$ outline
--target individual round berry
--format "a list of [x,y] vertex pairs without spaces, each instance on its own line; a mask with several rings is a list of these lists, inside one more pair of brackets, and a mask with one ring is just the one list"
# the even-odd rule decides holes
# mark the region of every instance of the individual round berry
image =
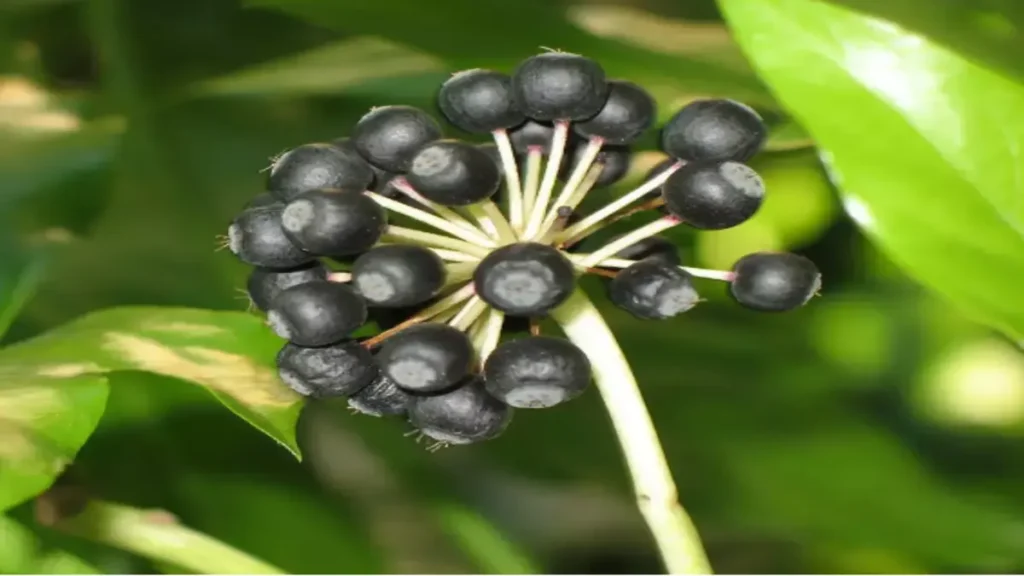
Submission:
[[497,347],[488,358],[484,367],[484,381],[487,391],[513,408],[549,408],[577,397],[589,386],[592,374],[589,360],[579,347],[565,339],[541,336],[534,336],[504,343]]
[[699,302],[699,296],[693,286],[690,275],[677,266],[658,259],[647,259],[636,263],[620,271],[609,283],[608,288],[610,301],[641,319],[665,319],[673,317],[694,307]]
[[[659,236],[651,236],[622,249],[614,257],[631,260],[635,260],[656,259],[671,265],[678,266],[681,262],[676,245],[664,238]],[[621,238],[623,234],[612,240]]]
[[601,138],[605,143],[613,145],[628,145],[634,142],[653,125],[656,114],[656,105],[654,100],[646,90],[636,84],[625,81],[609,81],[607,98],[603,106],[596,115],[581,122],[574,123],[573,127],[576,133],[587,138]]
[[446,206],[462,206],[476,203],[487,199],[494,195],[500,185],[501,174],[496,165],[486,152],[469,143],[453,140],[443,140],[427,144],[416,152],[411,162],[406,178],[410,185],[428,199]]
[[764,183],[758,174],[748,166],[735,162],[728,161],[721,163],[688,163],[671,175],[661,189],[668,211],[697,229],[718,230],[737,226],[752,217],[761,206],[765,192]]
[[374,200],[358,191],[326,189],[307,192],[293,199],[284,209],[281,218],[283,230],[295,244],[311,254],[330,256],[343,256],[357,254],[370,248],[379,240],[387,225],[386,213]]
[[327,188],[365,190],[372,181],[373,173],[368,163],[350,146],[339,146],[323,143],[315,143],[297,147],[287,152],[275,160],[269,173],[268,190],[278,199],[287,202],[308,191]]
[[414,152],[427,143],[441,138],[442,132],[436,120],[425,112],[415,107],[394,105],[376,108],[361,118],[353,129],[352,141],[359,153],[372,164],[386,171],[398,173],[405,172]]
[[531,120],[527,120],[526,122],[515,129],[509,131],[509,138],[516,153],[520,155],[526,155],[530,150],[530,148],[539,148],[544,155],[549,154],[551,146],[554,129],[552,125]]
[[499,172],[499,174],[504,175],[503,162],[499,151],[497,147],[494,143],[483,143],[476,146],[488,155],[495,164]]
[[282,291],[296,285],[327,279],[328,270],[319,262],[314,262],[298,268],[287,270],[277,270],[255,267],[250,274],[247,283],[247,292],[252,302],[257,309],[265,311],[269,308],[274,298]]
[[604,70],[596,61],[577,55],[558,52],[549,52],[530,57],[519,64],[512,76],[513,101],[530,119],[552,121],[560,120],[578,121],[597,115],[604,105],[608,94],[608,86]]
[[348,405],[360,413],[379,417],[405,414],[412,399],[411,395],[400,388],[392,381],[383,374],[378,374],[377,378],[366,387],[351,395],[348,401]]
[[234,219],[228,230],[228,247],[239,259],[248,264],[267,268],[288,269],[308,264],[314,260],[313,256],[303,251],[290,240],[283,230],[282,223],[283,204],[270,205],[246,209]]
[[[602,165],[602,170],[593,187],[594,189],[610,186],[621,180],[628,172],[632,156],[630,148],[623,146],[604,146],[593,163]],[[585,150],[585,146],[580,145],[574,148],[568,161],[563,163],[560,171],[562,179],[567,179],[572,173]]]
[[284,203],[268,192],[264,192],[256,196],[249,200],[244,207],[245,209],[279,205],[283,208]]
[[324,347],[304,347],[289,343],[282,348],[276,358],[279,376],[291,389],[304,396],[316,398],[347,396],[366,388],[378,376],[378,369],[369,351],[357,342],[348,340]]
[[434,251],[417,245],[386,245],[371,249],[356,259],[351,270],[351,284],[363,297],[371,307],[401,308],[422,303],[436,296],[444,285],[447,275],[444,263]]
[[472,377],[469,381],[451,391],[438,395],[414,397],[408,409],[409,422],[426,436],[443,443],[461,445],[492,439],[497,437],[507,428],[513,413],[511,408],[489,394],[484,388],[478,377]]
[[821,275],[812,261],[800,255],[789,253],[760,252],[748,255],[737,261],[733,267],[734,277],[730,289],[732,295],[741,305],[759,311],[778,312],[792,310],[803,305],[818,292],[821,286]]
[[438,97],[439,108],[452,125],[471,133],[487,133],[516,126],[525,121],[525,115],[513,104],[511,92],[511,80],[508,75],[490,70],[474,69],[456,73],[441,86]]
[[759,151],[767,136],[767,128],[758,114],[746,105],[727,99],[696,100],[681,109],[663,127],[661,136],[662,150],[674,158],[690,161],[722,161],[731,160],[741,162],[748,160]]
[[343,340],[352,332],[366,322],[368,309],[362,298],[349,285],[328,281],[316,281],[296,285],[280,292],[268,311],[268,323],[277,335],[299,346],[315,347],[329,345]]
[[382,373],[400,387],[410,392],[421,393],[437,392],[452,387],[469,374],[475,360],[474,348],[468,337],[461,331],[445,324],[429,323],[409,327],[386,339],[377,354],[376,359]]
[[571,262],[555,248],[539,243],[526,242],[508,245],[494,250],[479,262],[473,277],[476,293],[489,305],[512,316],[535,316],[544,314],[561,304],[568,298],[575,286],[575,273]]

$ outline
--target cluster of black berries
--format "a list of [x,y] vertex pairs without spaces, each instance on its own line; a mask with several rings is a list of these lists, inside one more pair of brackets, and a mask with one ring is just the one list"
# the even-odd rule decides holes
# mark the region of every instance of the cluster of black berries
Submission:
[[[468,443],[495,437],[506,428],[514,408],[548,408],[579,396],[591,382],[591,360],[570,340],[541,335],[538,320],[567,301],[580,274],[607,276],[610,300],[642,319],[667,319],[690,309],[699,301],[693,276],[727,281],[737,302],[755,310],[782,311],[802,306],[820,287],[819,271],[806,258],[786,253],[756,253],[739,260],[730,272],[683,267],[674,246],[656,234],[681,223],[706,231],[728,228],[746,221],[759,209],[765,193],[761,178],[744,163],[762,147],[767,130],[754,110],[730,100],[700,100],[683,107],[661,130],[661,146],[668,158],[652,170],[641,185],[599,209],[581,215],[577,209],[589,190],[618,182],[630,167],[630,146],[655,123],[655,102],[643,88],[627,81],[608,80],[598,62],[576,55],[551,51],[524,60],[511,76],[486,69],[456,73],[439,88],[439,109],[451,124],[468,133],[492,135],[493,144],[444,139],[439,125],[427,112],[408,106],[375,107],[356,124],[349,138],[300,146],[275,159],[269,171],[267,193],[256,198],[231,224],[226,242],[236,256],[254,266],[247,292],[277,334],[289,341],[276,357],[280,376],[289,387],[310,398],[346,396],[354,410],[373,415],[404,415],[421,433],[443,444]],[[578,252],[579,242],[612,222],[645,210],[658,218],[589,253]],[[402,321],[366,340],[351,338],[376,310],[415,310]],[[527,319],[530,336],[502,339],[506,317]]]

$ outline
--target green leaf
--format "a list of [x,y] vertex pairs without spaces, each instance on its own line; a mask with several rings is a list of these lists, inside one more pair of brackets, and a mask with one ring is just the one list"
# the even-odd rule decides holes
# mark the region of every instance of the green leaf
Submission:
[[906,270],[959,305],[973,317],[1019,339],[1024,338],[1024,301],[1020,297],[1019,279],[1024,275],[1024,126],[1016,120],[1024,113],[1024,87],[958,54],[892,24],[834,5],[814,0],[721,0],[721,5],[741,45],[783,103],[820,146],[835,183],[842,189],[847,212]]
[[57,549],[47,549],[31,531],[11,518],[0,516],[0,573],[11,574],[102,574],[101,570],[90,565],[81,559],[65,551]]
[[455,501],[438,503],[436,513],[441,524],[445,530],[460,546],[467,556],[473,559],[481,571],[488,574],[538,574],[542,573],[524,553],[499,532],[497,528],[479,512]]
[[47,243],[22,250],[15,246],[5,244],[0,245],[0,338],[2,338],[27,302],[32,297],[42,278],[45,270],[51,259],[53,246]]
[[0,371],[6,386],[37,386],[43,381],[58,390],[80,380],[97,381],[99,374],[121,370],[138,370],[178,378],[202,386],[233,412],[289,449],[297,457],[301,456],[295,439],[295,427],[303,399],[280,383],[272,367],[274,352],[282,344],[256,316],[250,314],[174,308],[119,308],[94,313],[43,335],[0,352]]

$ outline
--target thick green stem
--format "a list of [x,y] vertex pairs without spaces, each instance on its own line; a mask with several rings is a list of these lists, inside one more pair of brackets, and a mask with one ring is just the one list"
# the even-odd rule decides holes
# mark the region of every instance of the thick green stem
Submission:
[[669,574],[711,574],[711,569],[693,523],[678,501],[677,491],[652,421],[628,363],[615,338],[600,313],[582,290],[577,288],[569,300],[551,314],[569,338],[586,353],[591,362],[596,384],[602,396],[622,448],[634,485],[638,506],[654,537]]

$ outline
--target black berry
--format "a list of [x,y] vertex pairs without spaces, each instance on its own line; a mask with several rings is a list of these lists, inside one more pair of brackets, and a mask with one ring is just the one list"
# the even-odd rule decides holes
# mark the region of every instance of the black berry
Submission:
[[341,283],[326,281],[316,281],[296,285],[280,292],[273,302],[268,312],[268,323],[277,335],[299,346],[315,347],[328,345],[341,341],[367,321],[367,310],[365,302],[351,287]]
[[591,380],[591,365],[585,354],[570,341],[560,338],[537,336],[506,342],[497,347],[488,358],[484,367],[484,380],[487,391],[513,408],[549,408],[577,397],[587,388]]
[[668,211],[695,228],[713,230],[724,229],[736,226],[751,218],[761,206],[765,192],[764,183],[754,170],[743,164],[729,161],[720,163],[688,163],[671,175],[661,189]]
[[634,83],[623,81],[609,81],[607,98],[603,106],[595,116],[581,122],[574,123],[573,127],[576,133],[587,138],[599,138],[610,145],[630,145],[654,124],[656,113],[656,105],[654,100],[646,90]]
[[303,396],[319,398],[346,396],[356,393],[370,384],[377,376],[378,370],[370,352],[357,342],[349,340],[323,347],[302,347],[288,342],[277,355],[276,361],[280,378],[291,388]]
[[339,188],[365,190],[371,183],[373,174],[368,163],[351,146],[315,143],[300,146],[287,152],[275,160],[269,173],[268,190],[277,198],[287,202],[308,191],[326,188]]
[[513,127],[525,122],[525,115],[513,104],[511,92],[511,80],[509,76],[495,71],[479,69],[457,72],[441,86],[438,97],[439,108],[452,125],[471,133],[486,133]]
[[257,309],[265,311],[269,308],[274,298],[282,291],[293,286],[309,282],[326,279],[328,271],[320,262],[314,262],[298,268],[287,270],[276,270],[257,267],[252,270],[247,281],[247,291],[250,298]]
[[500,153],[496,145],[492,143],[485,143],[483,144],[478,144],[477,147],[491,158],[498,170],[499,174],[504,175],[503,162]]
[[609,91],[604,69],[595,61],[578,55],[556,52],[552,52],[534,56],[525,60],[517,67],[512,76],[513,102],[530,118],[537,120],[558,121],[580,121],[596,115],[604,105]]
[[[631,149],[624,146],[605,146],[600,151],[592,166],[601,165],[601,171],[592,188],[600,188],[610,186],[621,180],[628,172],[631,160]],[[567,179],[575,169],[586,147],[582,145],[574,148],[569,161],[563,163],[560,171],[562,179]]]
[[369,197],[355,190],[315,190],[303,194],[292,200],[283,211],[281,220],[284,231],[293,242],[307,252],[318,255],[343,256],[356,254],[367,250],[377,242],[385,230],[387,223],[385,211]]
[[372,164],[386,171],[397,173],[405,172],[413,154],[425,144],[441,137],[442,131],[436,120],[420,109],[408,106],[386,106],[376,108],[361,118],[353,129],[352,142],[361,155]]
[[[678,252],[676,245],[664,238],[659,236],[651,236],[635,243],[623,249],[616,253],[615,257],[624,259],[633,260],[656,259],[671,265],[679,265],[681,261]],[[624,235],[619,235],[611,241],[620,238]]]
[[515,152],[520,155],[525,155],[529,152],[530,148],[538,148],[545,155],[550,153],[554,129],[551,124],[529,120],[516,129],[509,131],[509,137]]
[[446,278],[446,269],[444,263],[436,253],[424,247],[412,245],[386,245],[371,249],[355,260],[351,270],[351,284],[363,297],[371,307],[401,308],[422,303],[436,296],[444,285]]
[[385,340],[376,356],[377,361],[382,373],[403,389],[416,393],[436,392],[450,388],[467,376],[475,361],[475,354],[471,341],[462,331],[444,324],[429,323],[409,327]]
[[464,142],[453,140],[444,140],[430,143],[418,150],[411,161],[406,178],[410,185],[428,199],[443,205],[452,206],[464,206],[485,200],[494,195],[500,184],[501,174],[491,157],[477,146]]
[[767,128],[758,114],[747,106],[735,101],[723,99],[697,100],[682,108],[663,127],[661,137],[662,150],[674,158],[690,161],[746,161],[759,151],[767,136]]
[[408,413],[410,423],[426,436],[447,444],[467,444],[492,439],[498,436],[507,428],[512,416],[512,409],[489,394],[484,388],[478,376],[471,379],[452,391],[439,395],[415,397],[410,404]]
[[648,259],[636,263],[620,271],[608,284],[609,296],[612,302],[636,316],[645,319],[668,319],[692,308],[699,302],[699,297],[692,284],[690,275],[676,266],[657,259]]
[[732,295],[742,306],[761,311],[778,312],[792,310],[803,305],[819,291],[821,284],[821,276],[814,263],[805,257],[790,253],[777,253],[763,252],[748,255],[737,261],[733,267],[734,276],[730,289]]
[[313,256],[303,251],[290,240],[283,229],[282,222],[283,205],[273,204],[269,205],[246,209],[234,219],[228,230],[228,247],[239,259],[248,264],[267,268],[288,269],[308,264],[314,260]]
[[377,378],[366,387],[351,395],[348,401],[349,406],[361,413],[373,416],[389,416],[405,414],[412,399],[411,395],[400,388],[391,380],[383,374],[378,374]]
[[474,273],[473,279],[477,295],[490,305],[512,316],[534,316],[541,315],[558,306],[568,298],[575,286],[575,273],[571,262],[555,248],[538,243],[526,242],[513,244],[496,249],[480,261]]

